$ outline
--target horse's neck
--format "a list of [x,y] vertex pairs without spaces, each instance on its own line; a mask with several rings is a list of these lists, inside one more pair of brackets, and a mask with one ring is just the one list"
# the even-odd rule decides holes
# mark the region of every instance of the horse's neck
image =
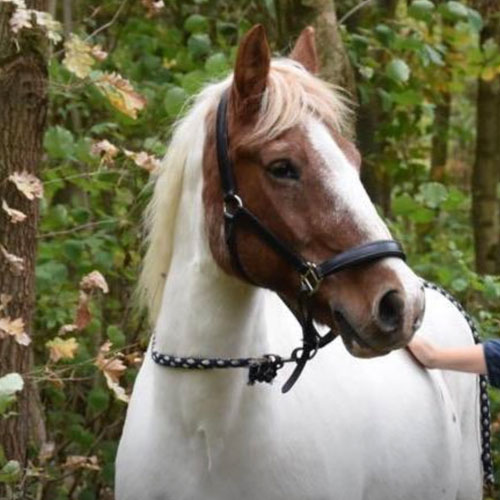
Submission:
[[205,229],[204,209],[202,199],[202,175],[194,169],[187,169],[184,174],[183,187],[174,234],[174,245],[171,263],[165,285],[161,307],[155,330],[158,349],[181,356],[233,357],[259,355],[266,349],[267,330],[265,309],[269,293],[247,285],[233,277],[226,275],[216,264],[208,247]]

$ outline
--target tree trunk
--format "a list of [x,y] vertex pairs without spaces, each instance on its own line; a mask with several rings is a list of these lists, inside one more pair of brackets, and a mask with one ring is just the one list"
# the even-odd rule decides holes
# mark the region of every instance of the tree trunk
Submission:
[[[341,37],[336,16],[334,0],[277,0],[276,5],[278,23],[279,47],[291,47],[293,41],[305,27],[309,25],[315,27],[317,51],[320,62],[320,76],[326,80],[344,89],[351,100],[356,101],[356,87],[354,73]],[[354,122],[350,126],[350,130],[354,136]]]
[[432,139],[431,164],[430,176],[431,180],[439,182],[443,181],[445,173],[445,168],[448,156],[448,145],[451,105],[451,97],[449,93],[445,91],[442,95],[443,102],[437,104],[435,110],[433,135]]
[[[373,202],[378,205],[386,216],[390,215],[391,207],[391,198],[392,186],[391,179],[387,172],[378,164],[378,160],[381,156],[385,147],[384,140],[377,137],[377,131],[384,119],[380,96],[375,91],[368,102],[360,102],[356,129],[359,147],[363,158],[361,177],[363,184]],[[376,9],[365,8],[359,13],[358,22],[365,26],[372,26],[376,24],[375,19],[387,21],[394,19],[398,4],[398,0],[379,0],[375,3]]]
[[[21,32],[16,44],[8,23],[14,7],[11,3],[0,3],[0,205],[4,201],[12,208],[19,210],[28,216],[25,221],[13,224],[5,211],[0,209],[0,243],[6,251],[23,259],[24,270],[18,273],[0,251],[0,294],[11,297],[10,303],[0,312],[0,317],[23,318],[26,333],[30,335],[34,306],[34,280],[38,205],[37,200],[29,200],[8,179],[11,174],[24,172],[37,176],[39,169],[47,107],[47,73],[45,56],[46,44],[43,35],[34,29]],[[17,415],[4,420],[0,419],[0,443],[8,459],[16,459],[25,465],[30,434],[36,426],[33,422],[33,402],[37,400],[35,389],[25,377],[25,388],[18,398]],[[32,369],[33,355],[31,348],[16,343],[13,337],[7,335],[0,339],[0,376],[10,372],[28,373]],[[45,0],[26,1],[28,8],[44,10]]]
[[[500,248],[500,223],[499,218],[497,185],[500,180],[499,170],[500,154],[500,118],[497,113],[500,108],[500,76],[490,81],[486,81],[480,78],[478,82],[477,109],[477,125],[476,156],[472,174],[472,211],[474,231],[476,264],[476,269],[479,273],[490,274],[496,273]],[[493,26],[489,24],[484,27],[481,36],[482,44],[489,38],[494,37],[500,41],[500,22]]]

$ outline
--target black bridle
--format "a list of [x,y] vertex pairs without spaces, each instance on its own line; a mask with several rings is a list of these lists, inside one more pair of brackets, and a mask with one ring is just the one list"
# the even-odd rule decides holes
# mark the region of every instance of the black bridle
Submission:
[[[405,260],[405,255],[400,244],[393,240],[379,240],[351,248],[321,263],[314,263],[305,259],[268,229],[251,210],[246,207],[242,199],[238,194],[233,165],[229,155],[229,144],[227,116],[228,112],[228,92],[226,91],[222,96],[217,109],[216,128],[216,144],[218,165],[223,198],[223,207],[226,241],[233,267],[242,278],[253,284],[257,284],[248,274],[239,257],[236,236],[237,228],[243,221],[271,248],[290,264],[300,276],[300,288],[298,292],[297,309],[284,300],[285,304],[294,314],[301,325],[303,333],[302,346],[294,351],[291,358],[296,364],[294,371],[283,387],[283,392],[289,391],[295,383],[302,372],[308,360],[314,356],[318,349],[333,341],[337,334],[331,330],[321,337],[314,325],[312,314],[311,297],[316,293],[324,278],[339,271],[389,257],[395,257]],[[358,342],[363,340],[357,337]]]

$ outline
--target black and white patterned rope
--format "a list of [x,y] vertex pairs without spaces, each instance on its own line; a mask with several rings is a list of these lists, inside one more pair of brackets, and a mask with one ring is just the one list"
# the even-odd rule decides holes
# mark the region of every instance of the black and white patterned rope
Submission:
[[[482,452],[481,457],[483,468],[483,481],[486,487],[490,487],[495,484],[491,450],[491,424],[490,405],[488,393],[488,380],[486,375],[479,375],[480,393],[480,418],[481,436]],[[424,281],[424,286],[438,292],[448,299],[456,307],[466,320],[471,330],[475,343],[477,344],[481,343],[479,332],[476,324],[472,317],[468,314],[458,300],[446,291],[433,283]]]
[[256,382],[262,382],[271,383],[277,375],[278,370],[282,368],[285,363],[296,362],[296,351],[288,358],[283,358],[279,355],[269,354],[264,355],[258,358],[253,357],[245,358],[204,358],[192,356],[190,357],[183,357],[166,354],[160,352],[155,349],[155,337],[153,336],[151,353],[153,361],[159,365],[171,368],[180,368],[196,370],[198,369],[205,370],[219,369],[240,368],[249,368],[248,384],[252,385]]
[[[153,336],[151,353],[153,361],[159,365],[171,368],[181,368],[195,370],[204,370],[238,368],[249,368],[248,384],[252,385],[256,382],[265,382],[270,383],[276,377],[277,371],[287,363],[296,362],[299,356],[300,348],[295,350],[290,358],[283,358],[277,355],[268,354],[258,358],[218,358],[184,357],[161,353],[155,349],[155,337]],[[494,484],[494,476],[491,449],[491,427],[490,404],[487,389],[488,385],[487,376],[480,375],[480,419],[482,452],[481,456],[483,468],[483,479],[485,486],[490,487]],[[423,281],[425,287],[437,291],[449,300],[465,318],[471,330],[475,342],[480,344],[480,339],[478,329],[473,319],[453,296],[443,289],[433,283]]]

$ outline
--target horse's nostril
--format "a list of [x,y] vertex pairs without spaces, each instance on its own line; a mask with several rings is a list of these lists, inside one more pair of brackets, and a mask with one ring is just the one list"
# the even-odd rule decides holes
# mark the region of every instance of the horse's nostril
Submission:
[[383,295],[379,303],[377,320],[381,329],[387,332],[392,332],[401,327],[403,321],[404,301],[400,293],[394,290],[391,290]]

